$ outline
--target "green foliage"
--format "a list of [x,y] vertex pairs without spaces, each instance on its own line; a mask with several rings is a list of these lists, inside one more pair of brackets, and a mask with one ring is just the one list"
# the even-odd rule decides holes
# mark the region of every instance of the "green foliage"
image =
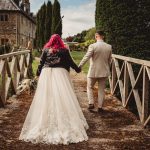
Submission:
[[90,29],[86,32],[85,40],[87,41],[88,40],[92,40],[93,39],[94,41],[95,37],[96,28],[95,27]]
[[45,9],[45,2],[43,6],[42,4],[42,6],[38,12],[37,14],[36,21],[37,25],[36,32],[36,47],[41,48],[43,47],[43,44],[45,40],[45,37],[43,40],[44,34],[45,27],[44,29],[43,27],[44,25],[42,21],[43,21],[45,17],[44,16],[42,13],[44,13],[45,10],[42,9]]
[[37,60],[33,60],[32,67],[34,76],[35,74],[36,76],[36,73],[39,63]]
[[[58,1],[56,0],[55,1],[53,5],[52,5],[51,1],[48,1],[46,6],[45,2],[41,7],[37,14],[36,21],[37,25],[36,32],[36,37],[34,42],[36,47],[42,49],[45,43],[48,41],[52,34],[57,33],[60,35],[62,35],[62,23],[61,21],[58,27],[58,21],[59,23],[61,17],[60,14],[60,5]],[[56,33],[54,30],[56,29],[56,25],[57,27]]]
[[93,39],[89,40],[88,40],[84,43],[86,47],[90,47],[88,46],[92,44],[95,43],[95,40]]
[[79,34],[75,36],[74,35],[73,42],[77,42],[81,43],[83,39],[81,34]]
[[46,20],[46,4],[44,3],[41,8],[41,13],[40,18],[41,16],[40,20],[40,24],[41,30],[40,34],[41,42],[41,47],[43,47],[46,42],[45,31],[46,33],[46,26],[45,28]]
[[32,53],[33,57],[33,58],[38,57],[40,57],[41,56],[41,52],[37,51],[39,50],[34,49]]
[[[79,64],[85,54],[86,53],[81,51],[81,52],[76,51],[72,51],[71,54],[74,60],[77,64]],[[83,72],[86,73],[88,72],[89,63],[86,63],[83,68]]]
[[148,55],[148,52],[150,55],[150,14],[149,16],[150,1],[148,0],[130,0],[125,1],[115,0],[97,0],[96,4],[95,21],[96,25],[96,29],[104,30],[106,32],[107,42],[111,44],[113,47],[113,52],[117,54],[129,56],[144,59],[150,59]]
[[48,41],[49,40],[51,36],[51,32],[52,20],[52,5],[51,1],[48,1],[46,11],[46,15],[45,28],[45,40]]
[[90,44],[96,43],[95,42],[95,40],[88,40],[85,42],[73,45],[71,45],[69,46],[71,51],[87,51],[88,48]]
[[60,10],[60,2],[59,4],[58,0],[55,0],[53,5],[52,14],[52,31],[51,29],[52,34],[59,34],[61,37],[62,33],[62,22]]
[[66,40],[66,41],[70,42],[74,42],[83,43],[87,41],[88,40],[94,40],[95,38],[95,32],[96,30],[94,26],[93,28],[92,28],[88,30],[84,30],[80,33],[76,34],[77,35],[67,37]]

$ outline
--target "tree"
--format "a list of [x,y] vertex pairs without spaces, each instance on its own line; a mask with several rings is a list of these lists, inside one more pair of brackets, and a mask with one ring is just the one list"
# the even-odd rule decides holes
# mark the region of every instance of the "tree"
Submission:
[[39,16],[39,10],[36,16],[36,27],[35,40],[36,47],[39,47],[39,19],[40,21]]
[[52,14],[52,31],[51,29],[53,35],[54,34],[59,34],[61,37],[62,33],[62,22],[60,10],[60,2],[59,4],[58,0],[55,0],[53,5]]
[[47,5],[44,3],[41,7],[37,14],[36,21],[37,26],[36,31],[36,40],[35,42],[37,47],[39,48],[43,48],[44,44],[48,41],[51,35],[55,33],[59,34],[61,37],[62,33],[62,22],[60,12],[60,5],[58,1],[59,0],[55,0],[53,5],[52,7],[51,1],[48,1]]
[[88,30],[85,37],[86,42],[88,40],[93,40],[91,39],[95,40],[95,35],[96,29],[94,28],[92,28]]
[[107,38],[107,42],[113,45],[113,49],[114,53],[144,59],[149,59],[146,54],[145,51],[150,52],[150,51],[148,51],[150,46],[150,34],[149,36],[150,28],[150,18],[148,14],[149,14],[150,2],[149,0],[125,0],[127,1],[119,0],[97,0],[96,4],[95,19],[96,29],[103,30],[106,32]]
[[37,14],[36,21],[37,26],[36,31],[36,46],[39,48],[43,48],[44,45],[46,41],[45,34],[45,28],[46,14],[46,4],[44,3],[41,7]]
[[38,40],[39,38],[38,43],[39,48],[42,48],[44,41],[43,43],[44,39],[42,39],[43,37],[43,29],[42,16],[43,18],[42,11],[42,6],[40,10],[39,9],[39,14],[38,27],[39,25],[38,32]]
[[41,22],[40,22],[42,29],[40,35],[41,33],[41,46],[43,47],[46,42],[45,32],[46,30],[45,26],[46,22],[46,5],[44,1],[44,4],[42,6],[41,12],[42,10],[41,15]]
[[45,27],[45,40],[48,41],[51,36],[51,32],[52,20],[52,5],[51,1],[48,1],[46,9],[46,14]]

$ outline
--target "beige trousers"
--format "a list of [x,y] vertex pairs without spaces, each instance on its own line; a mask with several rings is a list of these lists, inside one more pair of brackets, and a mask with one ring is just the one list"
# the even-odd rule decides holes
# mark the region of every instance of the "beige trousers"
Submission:
[[104,99],[104,91],[107,77],[106,79],[106,77],[100,78],[89,78],[88,76],[87,81],[87,92],[89,103],[90,104],[94,104],[94,98],[93,91],[95,83],[98,82],[98,107],[101,108],[102,108]]

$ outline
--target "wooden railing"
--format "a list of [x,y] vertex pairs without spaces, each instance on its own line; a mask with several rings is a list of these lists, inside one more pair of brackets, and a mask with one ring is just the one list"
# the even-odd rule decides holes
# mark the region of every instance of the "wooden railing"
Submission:
[[28,75],[28,70],[30,59],[30,52],[29,50],[25,50],[23,51],[15,52],[7,54],[1,55],[0,56],[0,107],[4,107],[6,103],[7,98],[13,94],[17,93],[16,92],[17,87],[19,83],[22,79],[27,77]]
[[111,93],[115,95],[116,94],[121,100],[123,106],[126,107],[133,105],[130,107],[134,107],[137,109],[137,113],[142,124],[145,126],[150,122],[150,61],[148,61],[137,59],[117,55],[113,55],[112,57],[111,72],[111,76],[109,80],[110,83]]

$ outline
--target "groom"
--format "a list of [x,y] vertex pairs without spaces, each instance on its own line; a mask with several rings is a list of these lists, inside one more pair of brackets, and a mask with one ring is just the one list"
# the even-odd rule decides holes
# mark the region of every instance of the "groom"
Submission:
[[104,32],[102,31],[97,31],[95,34],[96,43],[90,45],[88,50],[86,54],[83,58],[79,65],[80,68],[82,68],[85,63],[90,59],[90,65],[87,77],[87,93],[89,102],[89,106],[88,108],[89,110],[94,109],[94,102],[93,89],[96,82],[98,82],[98,112],[102,112],[104,110],[102,109],[104,98],[104,92],[106,80],[110,74],[110,66],[112,50],[112,46],[104,42]]

